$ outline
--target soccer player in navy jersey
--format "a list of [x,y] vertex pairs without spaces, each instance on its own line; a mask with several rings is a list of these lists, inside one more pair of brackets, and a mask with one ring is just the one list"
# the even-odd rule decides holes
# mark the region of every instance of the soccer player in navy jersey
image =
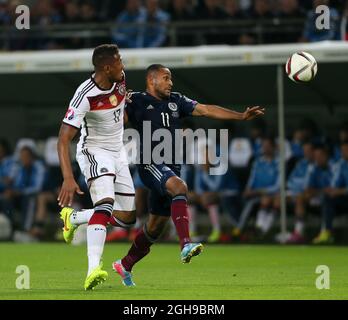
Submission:
[[143,150],[152,152],[161,141],[151,141],[149,146],[143,146],[148,133],[144,131],[143,123],[148,120],[151,124],[151,136],[156,129],[167,129],[174,139],[176,129],[180,129],[180,119],[187,116],[203,116],[215,119],[226,120],[249,120],[264,114],[264,108],[257,106],[248,108],[242,113],[220,107],[216,105],[206,105],[190,99],[179,93],[172,92],[173,85],[171,72],[166,66],[155,64],[147,67],[146,78],[146,92],[132,94],[126,108],[126,116],[135,129],[140,133],[140,162],[138,166],[139,174],[144,184],[151,190],[150,199],[150,213],[149,218],[143,229],[138,233],[128,253],[124,258],[113,263],[113,269],[122,277],[124,285],[129,286],[135,285],[132,279],[131,271],[133,266],[150,252],[150,247],[160,236],[167,222],[171,216],[175,225],[180,242],[181,250],[181,261],[188,264],[192,257],[200,254],[203,248],[202,243],[192,243],[189,234],[189,223],[187,205],[187,185],[180,177],[180,165],[172,161],[175,157],[175,143],[173,143],[172,156],[166,163],[156,164],[152,159],[148,162]]

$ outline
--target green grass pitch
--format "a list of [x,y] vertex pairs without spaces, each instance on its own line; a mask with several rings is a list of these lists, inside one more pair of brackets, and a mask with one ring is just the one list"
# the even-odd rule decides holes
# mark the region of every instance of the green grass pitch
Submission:
[[[0,300],[7,299],[136,299],[252,299],[348,299],[348,247],[271,246],[227,245],[206,245],[202,255],[193,259],[190,265],[180,264],[178,245],[158,244],[154,245],[151,253],[133,269],[137,287],[127,288],[122,285],[118,276],[111,269],[111,262],[125,254],[130,244],[106,244],[104,254],[104,267],[109,273],[109,279],[93,291],[87,292],[83,291],[87,260],[85,246],[72,246],[46,243],[21,245],[2,243],[0,247]],[[27,265],[30,269],[30,290],[18,290],[15,285],[18,275],[15,268],[19,265]],[[315,285],[316,279],[319,275],[315,272],[317,265],[327,265],[330,269],[330,289],[318,290]]]

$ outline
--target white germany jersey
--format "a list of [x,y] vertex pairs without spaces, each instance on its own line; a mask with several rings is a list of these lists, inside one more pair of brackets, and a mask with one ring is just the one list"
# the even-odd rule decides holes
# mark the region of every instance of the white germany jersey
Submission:
[[79,129],[81,128],[81,136],[77,148],[77,152],[89,147],[106,149],[106,150],[119,152],[123,145],[123,130],[124,123],[123,119],[126,93],[125,76],[122,82],[114,83],[111,89],[105,90],[98,87],[94,80],[94,74],[91,78],[83,82],[76,91],[70,103],[63,122]]

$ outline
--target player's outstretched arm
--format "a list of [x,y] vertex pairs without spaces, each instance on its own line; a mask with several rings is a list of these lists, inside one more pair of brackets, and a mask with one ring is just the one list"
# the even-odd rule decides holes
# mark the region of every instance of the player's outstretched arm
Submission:
[[83,194],[75,180],[73,174],[70,157],[70,144],[72,140],[78,131],[78,129],[71,126],[63,123],[60,128],[57,147],[61,169],[63,177],[63,182],[58,198],[58,202],[61,207],[67,206],[71,206],[75,191],[79,194]]
[[198,103],[195,107],[194,111],[192,113],[193,116],[203,116],[215,119],[224,120],[250,120],[258,116],[264,115],[265,109],[259,106],[247,107],[244,112],[238,112],[225,108],[215,105],[207,105]]

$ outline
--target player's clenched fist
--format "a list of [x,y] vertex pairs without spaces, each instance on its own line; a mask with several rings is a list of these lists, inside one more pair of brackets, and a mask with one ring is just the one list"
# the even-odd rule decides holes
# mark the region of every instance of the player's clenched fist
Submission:
[[63,207],[67,206],[71,206],[75,192],[81,195],[84,194],[80,189],[78,185],[74,179],[70,178],[71,179],[64,179],[58,198],[58,202],[59,206]]

